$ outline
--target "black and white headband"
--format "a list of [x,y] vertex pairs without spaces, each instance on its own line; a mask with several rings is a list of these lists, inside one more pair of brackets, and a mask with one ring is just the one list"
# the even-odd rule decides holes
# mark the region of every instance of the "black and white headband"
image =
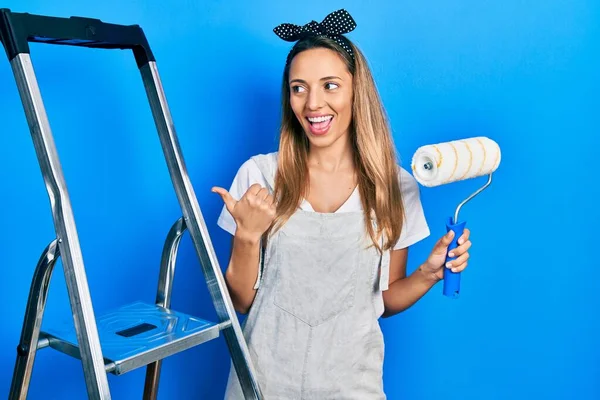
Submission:
[[352,48],[348,42],[342,35],[353,31],[357,26],[351,15],[345,9],[341,9],[331,13],[325,17],[321,23],[314,20],[302,26],[289,23],[284,23],[279,25],[272,30],[283,40],[290,42],[297,41],[310,36],[324,36],[334,40],[354,59],[354,55]]

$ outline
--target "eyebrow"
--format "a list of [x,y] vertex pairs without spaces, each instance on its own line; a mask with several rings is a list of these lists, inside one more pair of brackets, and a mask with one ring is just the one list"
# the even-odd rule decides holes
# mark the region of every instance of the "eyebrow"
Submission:
[[[328,76],[320,79],[320,81],[330,80],[335,79],[342,80],[340,77],[336,76]],[[305,81],[297,78],[290,81],[290,83],[296,82],[305,83],[307,82]]]

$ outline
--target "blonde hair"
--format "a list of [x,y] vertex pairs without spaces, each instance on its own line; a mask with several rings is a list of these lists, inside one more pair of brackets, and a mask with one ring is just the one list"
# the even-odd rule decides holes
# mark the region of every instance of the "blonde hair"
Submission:
[[[307,161],[309,143],[305,133],[291,108],[290,102],[289,69],[293,57],[301,51],[317,47],[322,47],[335,51],[341,56],[353,78],[353,94],[352,117],[350,131],[358,180],[358,187],[362,203],[367,231],[375,246],[381,251],[390,249],[398,240],[403,225],[404,211],[399,181],[398,168],[395,147],[384,109],[366,60],[361,51],[348,40],[354,54],[354,59],[333,40],[322,36],[314,36],[299,41],[290,52],[283,74],[282,89],[282,116],[278,157],[278,167],[275,177],[274,196],[278,203],[275,221],[270,232],[280,228],[298,208],[309,187]],[[370,213],[374,213],[377,224],[377,232],[373,226]],[[382,248],[379,244],[382,233],[386,237]]]

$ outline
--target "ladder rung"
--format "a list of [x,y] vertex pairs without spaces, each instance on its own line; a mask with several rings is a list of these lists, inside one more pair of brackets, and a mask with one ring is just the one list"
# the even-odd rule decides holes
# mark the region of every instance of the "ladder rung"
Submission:
[[[107,371],[116,375],[120,375],[135,369],[165,358],[218,337],[221,325],[152,304],[135,302],[98,317],[97,323],[101,347],[107,367]],[[40,333],[40,340],[48,339],[49,347],[73,357],[80,358],[75,329],[71,326],[60,329],[47,329]]]

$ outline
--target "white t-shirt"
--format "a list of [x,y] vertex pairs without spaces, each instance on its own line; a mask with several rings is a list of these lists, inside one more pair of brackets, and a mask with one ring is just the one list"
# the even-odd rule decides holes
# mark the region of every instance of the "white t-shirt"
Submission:
[[[419,188],[413,176],[403,168],[399,168],[400,185],[405,211],[404,225],[398,241],[394,247],[394,250],[405,248],[429,236],[430,232],[421,204]],[[231,185],[229,192],[234,199],[239,200],[251,185],[257,183],[264,187],[273,186],[273,182],[267,182],[267,178],[261,172],[254,160],[250,159],[241,165]],[[356,188],[349,198],[335,213],[363,211],[359,192]],[[235,235],[236,225],[234,219],[224,205],[217,222],[220,227],[231,234]],[[260,155],[268,161],[273,177],[277,166],[277,152]],[[303,200],[299,208],[305,211],[314,211],[307,201]]]

